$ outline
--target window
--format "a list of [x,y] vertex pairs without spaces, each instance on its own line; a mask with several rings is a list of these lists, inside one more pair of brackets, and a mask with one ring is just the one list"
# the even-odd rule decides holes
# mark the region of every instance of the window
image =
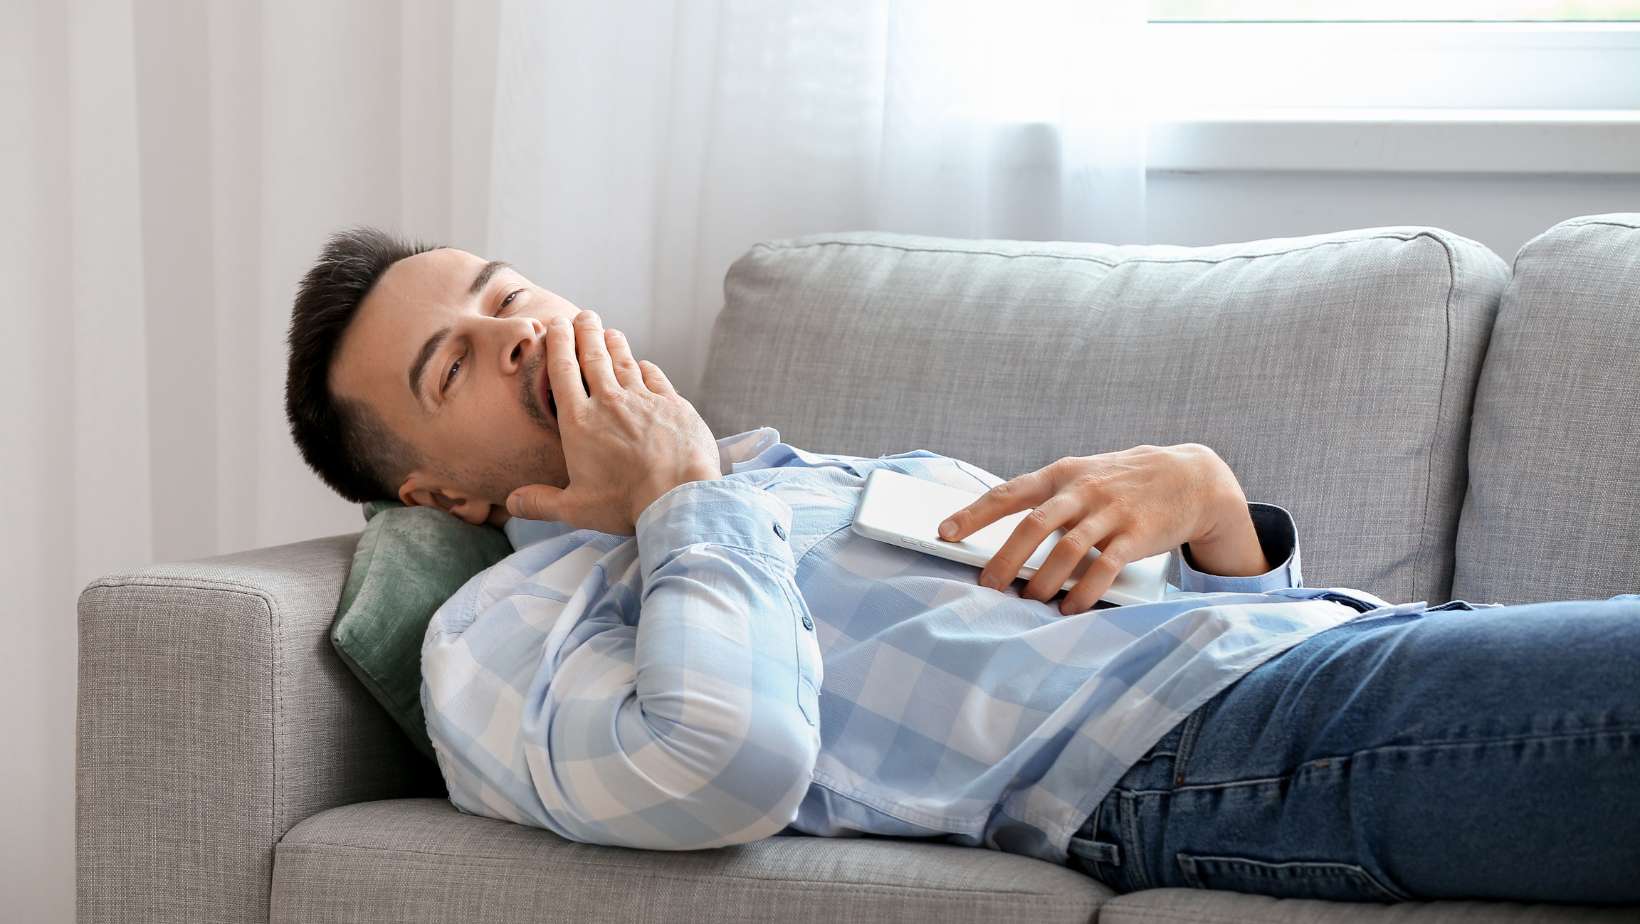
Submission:
[[1150,24],[1145,50],[1144,103],[1151,115],[1150,164],[1160,170],[1359,170],[1640,173],[1640,0],[1148,0]]
[[1369,21],[1516,22],[1617,21],[1640,21],[1640,0],[1442,0],[1149,0],[1149,17],[1152,22],[1212,21],[1217,22],[1356,22]]
[[1342,109],[1357,108],[1587,110],[1640,110],[1640,22],[1483,23],[1414,22],[1169,22],[1152,22],[1149,55],[1155,112],[1254,109]]

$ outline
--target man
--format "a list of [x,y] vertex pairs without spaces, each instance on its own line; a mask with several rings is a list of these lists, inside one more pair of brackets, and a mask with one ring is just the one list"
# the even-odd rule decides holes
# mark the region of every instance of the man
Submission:
[[[431,620],[423,650],[423,706],[452,802],[462,811],[542,827],[576,841],[669,850],[743,843],[779,833],[926,837],[1064,862],[1122,890],[1179,885],[1345,900],[1469,898],[1638,902],[1640,897],[1640,595],[1520,606],[1391,604],[1359,589],[1302,587],[1296,528],[1282,507],[1248,502],[1229,466],[1208,447],[1190,444],[1072,457],[1010,480],[923,449],[874,459],[802,451],[767,427],[717,439],[654,363],[635,360],[621,333],[502,263],[360,229],[334,236],[302,282],[293,313],[287,401],[295,441],[318,475],[350,501],[390,497],[503,528],[517,551],[452,597]],[[877,466],[987,493],[952,516],[957,539],[1013,511],[1035,508],[975,582],[974,568],[862,538],[847,527],[866,476]],[[1122,564],[1167,551],[1179,595],[1153,604],[1092,608]],[[1025,556],[1056,527],[1067,533],[1023,591],[1013,581]],[[1091,545],[1102,552],[1056,607],[1052,601]]]

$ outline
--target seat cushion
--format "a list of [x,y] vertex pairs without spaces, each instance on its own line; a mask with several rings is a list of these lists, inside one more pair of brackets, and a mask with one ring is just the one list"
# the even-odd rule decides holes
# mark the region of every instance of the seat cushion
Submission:
[[925,449],[974,462],[1005,478],[1033,470],[1062,457],[1110,452],[1142,444],[1204,443],[1218,452],[1237,475],[1249,500],[1282,504],[1298,522],[1306,585],[1357,587],[1397,602],[1446,600],[1464,481],[1468,421],[1476,376],[1508,272],[1502,259],[1477,243],[1436,228],[1382,228],[1200,248],[954,239],[878,232],[817,235],[760,243],[733,264],[725,281],[726,302],[713,331],[698,409],[719,435],[768,424],[801,448],[866,456]]
[[1082,873],[1035,859],[988,850],[904,839],[778,836],[745,845],[701,851],[661,852],[578,844],[539,829],[461,813],[445,800],[405,799],[353,804],[318,813],[295,826],[276,847],[272,897],[272,923],[313,921],[515,923],[528,921],[781,922],[991,922],[1002,920],[1089,922],[1111,891]]
[[1478,384],[1469,454],[1470,479],[1459,530],[1453,596],[1475,602],[1519,603],[1562,599],[1603,599],[1616,594],[1640,592],[1640,342],[1640,212],[1583,217],[1562,222],[1525,244],[1517,256]]
[[1394,904],[1350,903],[1274,898],[1228,892],[1184,889],[1157,889],[1132,893],[1112,899],[1100,909],[1099,924],[1294,924],[1617,924],[1636,921],[1636,909],[1561,905],[1465,901],[1411,902]]

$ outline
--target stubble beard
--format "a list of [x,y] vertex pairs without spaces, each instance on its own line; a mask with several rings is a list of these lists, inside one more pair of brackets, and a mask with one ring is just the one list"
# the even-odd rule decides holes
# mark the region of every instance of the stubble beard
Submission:
[[[569,482],[560,450],[557,459],[550,458],[547,446],[537,444],[517,451],[508,457],[492,460],[482,464],[473,481],[482,486],[494,503],[503,503],[512,490],[527,484],[545,484],[563,489]],[[527,364],[520,378],[520,397],[527,414],[543,433],[552,433],[551,421],[534,390],[543,366],[542,358],[538,356]]]

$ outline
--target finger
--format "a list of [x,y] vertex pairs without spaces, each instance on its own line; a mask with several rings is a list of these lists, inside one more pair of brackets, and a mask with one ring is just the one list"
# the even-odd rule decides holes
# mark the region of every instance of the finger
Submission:
[[589,392],[598,395],[613,393],[619,387],[613,371],[605,344],[601,320],[595,311],[585,308],[575,318],[574,323],[578,353],[582,375],[587,379]]
[[[1004,516],[1045,502],[1053,493],[1053,485],[1045,468],[1015,477],[993,487],[974,501],[956,511],[939,526],[940,538],[952,541],[959,540]],[[954,529],[948,529],[946,523],[954,524]]]
[[1107,509],[1084,519],[1064,534],[1022,591],[1020,596],[1047,602],[1060,592],[1066,581],[1085,560],[1089,551],[1105,540],[1116,524],[1116,519]]
[[1082,578],[1069,592],[1060,607],[1060,612],[1067,615],[1090,610],[1110,588],[1122,568],[1128,563],[1130,534],[1124,532],[1117,535],[1102,547],[1101,554],[1089,566]]
[[549,323],[545,337],[547,353],[546,365],[554,401],[558,410],[558,418],[561,426],[576,419],[575,412],[581,411],[589,401],[579,362],[576,357],[573,329],[568,319],[558,316]]
[[646,384],[652,391],[658,394],[676,395],[676,392],[669,380],[659,366],[647,360],[639,360],[639,366],[643,373]]
[[605,342],[609,352],[616,377],[620,384],[627,389],[635,389],[648,390],[637,362],[633,356],[624,334],[616,328],[605,329]]
[[507,511],[514,516],[535,520],[564,520],[562,498],[565,492],[561,489],[546,485],[526,485],[516,489],[507,497]]
[[1072,521],[1078,514],[1079,501],[1071,495],[1056,495],[1037,507],[1019,521],[1008,539],[982,570],[979,583],[999,590],[1010,585],[1017,575],[1020,567],[1052,532],[1061,525]]

